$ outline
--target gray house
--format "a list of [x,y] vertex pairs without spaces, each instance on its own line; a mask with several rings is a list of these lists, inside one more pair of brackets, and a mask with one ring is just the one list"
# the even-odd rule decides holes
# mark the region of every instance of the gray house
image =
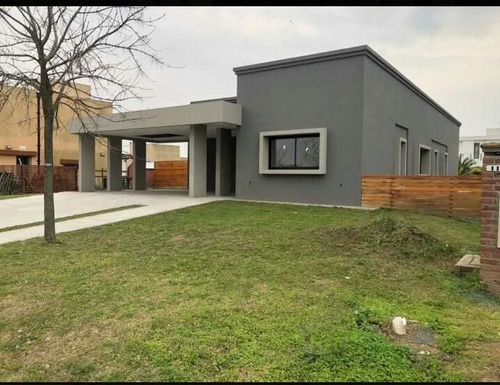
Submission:
[[79,187],[81,191],[92,191],[94,187],[94,135],[108,137],[108,190],[121,189],[119,149],[122,137],[134,140],[134,189],[145,189],[145,142],[189,142],[189,194],[193,197],[205,195],[212,190],[216,195],[231,195],[243,199],[360,206],[361,202],[361,177],[368,174],[437,175],[456,175],[457,169],[460,122],[368,46],[362,46],[235,68],[237,79],[237,97],[193,102],[189,105],[117,114],[88,122],[85,129],[76,121],[69,130],[80,136]]

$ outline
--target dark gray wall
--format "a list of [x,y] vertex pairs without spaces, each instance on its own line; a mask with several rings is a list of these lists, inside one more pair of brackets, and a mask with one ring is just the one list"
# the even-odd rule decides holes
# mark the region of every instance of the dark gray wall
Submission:
[[431,147],[431,157],[434,149],[438,149],[441,163],[440,169],[443,169],[444,150],[448,151],[448,175],[457,175],[458,159],[459,126],[448,118],[369,58],[364,56],[365,66],[364,109],[364,123],[362,169],[362,174],[390,174],[397,173],[398,141],[402,126],[408,131],[408,175],[418,174],[419,158],[419,143]]
[[[324,204],[360,205],[361,193],[361,152],[363,116],[362,108],[363,98],[363,56],[348,58],[238,75],[237,97],[242,109],[242,126],[237,133],[236,174],[236,198]],[[264,131],[284,130],[327,127],[327,175],[260,175],[258,170],[259,148],[259,132]]]

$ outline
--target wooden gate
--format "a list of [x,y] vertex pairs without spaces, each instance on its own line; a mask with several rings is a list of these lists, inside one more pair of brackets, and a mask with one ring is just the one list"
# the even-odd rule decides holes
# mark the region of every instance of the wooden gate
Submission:
[[188,160],[176,160],[174,161],[155,161],[154,178],[153,184],[154,188],[171,188],[188,189]]

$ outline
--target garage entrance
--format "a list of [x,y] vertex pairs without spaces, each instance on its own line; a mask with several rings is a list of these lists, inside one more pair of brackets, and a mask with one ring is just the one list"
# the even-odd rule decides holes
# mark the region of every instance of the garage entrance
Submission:
[[112,114],[107,116],[88,118],[82,122],[78,120],[71,121],[70,132],[79,136],[79,191],[94,191],[95,145],[96,137],[106,137],[108,145],[108,173],[107,190],[112,191],[120,191],[122,187],[121,165],[122,139],[129,139],[133,141],[133,190],[146,190],[146,142],[169,143],[188,142],[188,188],[190,197],[206,196],[208,191],[212,191],[218,196],[226,196],[234,193],[236,148],[235,141],[236,130],[241,126],[241,108],[233,97],[227,99],[194,103],[190,105]]

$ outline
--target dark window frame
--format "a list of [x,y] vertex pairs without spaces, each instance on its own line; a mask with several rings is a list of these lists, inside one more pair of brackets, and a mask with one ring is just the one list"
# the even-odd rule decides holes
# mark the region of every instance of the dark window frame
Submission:
[[[480,159],[480,143],[478,142],[474,142],[473,153],[473,159]],[[477,153],[477,157],[476,155]]]
[[[310,133],[312,134],[305,133],[307,134],[287,135],[281,135],[271,136],[268,138],[269,142],[268,159],[268,168],[272,170],[319,170],[320,166],[320,161],[318,157],[318,165],[315,167],[297,167],[297,138],[316,138],[320,140],[320,133]],[[271,155],[273,146],[273,142],[280,139],[294,139],[294,167],[279,167],[273,166],[271,159]]]

